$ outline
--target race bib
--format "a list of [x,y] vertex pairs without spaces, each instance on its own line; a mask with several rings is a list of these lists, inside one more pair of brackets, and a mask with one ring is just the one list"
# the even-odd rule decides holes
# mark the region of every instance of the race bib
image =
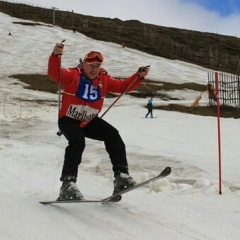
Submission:
[[101,94],[100,87],[94,87],[92,81],[81,74],[80,79],[80,81],[77,94],[76,94],[79,98],[88,102],[92,102],[101,99]]

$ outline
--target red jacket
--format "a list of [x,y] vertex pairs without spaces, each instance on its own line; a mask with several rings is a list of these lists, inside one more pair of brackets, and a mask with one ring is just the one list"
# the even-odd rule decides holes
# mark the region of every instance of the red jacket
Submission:
[[138,74],[136,73],[130,77],[124,80],[116,79],[109,75],[108,74],[105,69],[101,68],[98,77],[92,80],[87,79],[82,72],[84,69],[74,68],[62,68],[60,72],[61,64],[61,58],[57,56],[51,55],[49,59],[48,72],[49,77],[58,83],[61,82],[64,86],[64,91],[62,99],[62,105],[59,114],[60,118],[67,116],[76,119],[80,121],[82,127],[89,123],[92,119],[98,115],[102,108],[104,100],[108,92],[117,93],[123,93],[133,81],[135,81],[133,85],[128,89],[128,93],[129,92],[135,89],[140,85],[144,78],[139,78]]

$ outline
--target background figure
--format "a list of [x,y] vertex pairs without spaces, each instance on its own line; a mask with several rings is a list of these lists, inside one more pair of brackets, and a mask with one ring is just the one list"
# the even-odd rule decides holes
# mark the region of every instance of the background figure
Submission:
[[150,113],[151,118],[153,118],[153,111],[152,113],[153,109],[153,102],[152,104],[153,100],[151,97],[148,101],[147,106],[148,112],[145,116],[146,119]]
[[78,63],[77,68],[81,68],[83,65],[83,61],[81,57],[79,60],[79,65]]

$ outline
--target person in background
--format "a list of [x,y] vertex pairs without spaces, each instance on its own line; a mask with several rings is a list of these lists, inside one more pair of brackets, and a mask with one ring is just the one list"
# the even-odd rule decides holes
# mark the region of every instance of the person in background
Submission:
[[77,68],[81,68],[83,65],[83,61],[81,57],[79,60],[78,66],[77,64]]
[[126,153],[125,145],[117,129],[98,116],[103,106],[104,100],[108,92],[123,93],[131,91],[137,88],[148,74],[150,67],[141,67],[131,76],[124,80],[116,79],[110,75],[102,66],[104,58],[101,52],[92,51],[85,55],[81,68],[61,68],[61,56],[63,53],[64,44],[57,43],[54,48],[52,53],[49,58],[48,71],[49,77],[56,82],[64,85],[64,91],[62,99],[62,105],[59,114],[59,118],[58,122],[59,128],[69,143],[65,150],[64,162],[60,179],[62,183],[58,200],[73,199],[78,199],[83,200],[84,198],[77,186],[78,168],[82,160],[82,156],[85,146],[85,138],[88,138],[103,142],[110,159],[114,176],[114,194],[125,188],[132,186],[136,184],[135,180],[129,175],[128,163]]
[[147,106],[148,112],[145,116],[146,119],[150,113],[150,117],[153,118],[153,100],[151,97],[148,101]]

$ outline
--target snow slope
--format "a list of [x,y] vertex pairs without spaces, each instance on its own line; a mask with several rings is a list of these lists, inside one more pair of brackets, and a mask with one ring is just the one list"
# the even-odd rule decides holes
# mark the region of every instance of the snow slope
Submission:
[[[147,100],[124,96],[118,102],[103,118],[118,128],[126,144],[131,175],[139,182],[157,174],[167,166],[172,167],[172,174],[168,177],[123,196],[123,200],[118,203],[104,204],[92,203],[44,206],[39,204],[39,200],[56,199],[61,184],[59,180],[65,147],[67,143],[64,137],[57,137],[57,94],[52,94],[24,89],[23,84],[16,79],[8,78],[10,74],[25,73],[35,73],[46,74],[48,58],[56,42],[66,39],[65,53],[62,58],[62,66],[76,66],[80,57],[91,50],[100,50],[105,56],[104,67],[114,76],[127,77],[137,70],[139,66],[151,64],[150,79],[180,83],[187,82],[207,83],[207,74],[210,70],[179,61],[168,60],[114,44],[93,40],[81,34],[50,26],[25,26],[13,23],[13,21],[24,21],[0,13],[0,87],[0,213],[0,239],[7,240],[64,240],[68,239],[75,240],[143,240],[147,239],[204,240],[238,240],[240,235],[239,211],[240,189],[239,135],[235,132],[239,127],[239,119],[221,119],[222,129],[223,195],[219,195],[218,162],[217,119],[213,117],[205,117],[173,112],[155,110],[154,114],[157,118],[147,120],[143,117],[146,112],[144,106]],[[78,186],[86,198],[104,198],[113,191],[111,165],[102,143],[88,139],[83,158],[83,162],[79,168]],[[199,93],[185,90],[177,93],[183,100],[178,102],[189,104]],[[107,99],[103,111],[112,103],[113,99]],[[163,104],[160,99],[154,98],[154,105]],[[207,104],[207,97],[203,95],[202,103]],[[45,100],[42,104],[33,100]],[[12,36],[7,35],[11,32]]]

